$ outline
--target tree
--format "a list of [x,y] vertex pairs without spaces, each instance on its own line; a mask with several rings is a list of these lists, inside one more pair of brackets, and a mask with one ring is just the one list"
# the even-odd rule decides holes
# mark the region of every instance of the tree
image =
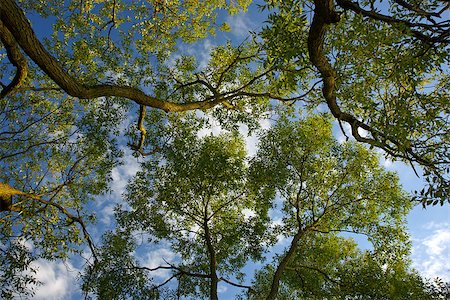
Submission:
[[[442,15],[449,6],[445,1],[433,0],[421,5],[405,1],[381,1],[380,5],[372,1],[353,2],[349,0],[305,1],[268,1],[262,8],[277,8],[269,16],[269,26],[261,33],[262,41],[249,47],[217,47],[207,70],[197,70],[189,59],[182,59],[172,68],[166,63],[171,51],[175,50],[177,37],[189,42],[206,36],[207,32],[214,32],[213,10],[226,7],[232,14],[248,5],[248,1],[232,1],[229,5],[206,1],[198,3],[170,1],[153,1],[140,5],[116,1],[105,3],[69,1],[68,8],[53,2],[33,2],[21,7],[13,0],[3,0],[1,8],[1,35],[8,59],[16,70],[12,81],[2,89],[2,97],[21,92],[55,90],[79,99],[95,99],[101,97],[126,98],[142,106],[140,115],[142,119],[146,106],[170,112],[217,107],[259,111],[267,109],[267,100],[294,101],[302,99],[312,103],[324,102],[337,120],[349,124],[353,137],[357,140],[382,149],[390,156],[419,164],[429,179],[429,186],[418,196],[425,201],[428,197],[432,203],[444,203],[448,197],[448,179],[445,175],[448,170],[448,67],[449,22]],[[53,50],[52,55],[38,39],[24,14],[28,10],[34,10],[43,16],[56,16],[55,34],[48,44]],[[315,77],[322,82],[322,94],[293,96],[302,90],[311,91],[308,87]],[[28,79],[37,80],[38,87],[20,88]],[[37,70],[29,70],[24,51],[37,66]],[[306,12],[313,9],[313,14],[308,23]],[[140,131],[145,135],[144,127],[139,126]],[[364,130],[367,134],[362,136],[359,130]],[[151,35],[152,39],[139,39]]]
[[[151,290],[144,297],[155,298],[188,297],[218,299],[218,283],[222,281],[247,291],[246,297],[253,299],[276,299],[343,297],[384,298],[432,297],[421,277],[410,271],[407,258],[409,247],[404,225],[406,216],[412,205],[405,205],[405,195],[398,184],[395,174],[384,171],[379,165],[376,154],[355,143],[338,144],[332,136],[331,124],[324,116],[315,116],[296,122],[290,121],[286,118],[278,121],[276,126],[262,134],[259,152],[246,163],[243,139],[235,135],[206,136],[200,139],[184,125],[179,133],[173,125],[170,129],[174,138],[159,152],[160,158],[142,163],[142,169],[129,184],[126,197],[129,206],[116,209],[119,226],[116,233],[108,233],[97,264],[88,269],[84,282],[85,290],[103,298],[125,298],[142,285],[141,278],[151,278],[154,271],[171,270],[170,274],[161,282],[147,280]],[[262,261],[265,252],[273,252],[272,246],[280,235],[291,240],[287,249],[258,272],[251,287],[241,281],[250,279],[240,270],[251,260]],[[129,259],[133,252],[148,251],[153,243],[165,243],[178,257],[154,268]],[[353,239],[340,236],[342,232],[366,235],[374,250],[359,250]],[[125,279],[138,271],[136,283]],[[274,226],[277,213],[282,215],[281,224]],[[138,233],[145,237],[140,243],[135,237]],[[107,296],[112,290],[121,297]],[[283,204],[277,207],[275,203],[280,197]]]
[[[214,47],[205,68],[198,67],[195,58],[180,52],[179,48],[229,27],[216,21],[216,13],[222,9],[232,14],[247,7],[251,1],[91,1],[26,1],[0,0],[0,39],[1,43],[0,140],[0,249],[21,258],[13,269],[21,270],[28,262],[41,257],[52,259],[63,258],[87,243],[96,262],[95,244],[87,229],[94,216],[87,206],[96,196],[108,193],[112,168],[121,163],[124,139],[139,158],[150,159],[171,137],[161,137],[156,133],[172,118],[186,118],[186,111],[206,111],[226,129],[235,129],[243,122],[254,130],[261,118],[272,112],[276,115],[285,109],[280,103],[306,110],[324,103],[342,128],[347,123],[355,140],[385,150],[387,156],[410,162],[413,169],[422,168],[428,185],[414,197],[426,205],[444,204],[449,198],[449,128],[448,67],[449,21],[445,19],[446,1],[431,0],[424,3],[415,1],[268,1],[260,7],[270,10],[266,28],[238,45],[230,42]],[[39,28],[36,24],[46,24],[48,35],[36,34]],[[16,245],[24,240],[33,244],[32,249]],[[136,118],[135,125],[129,125],[130,118]],[[1,262],[9,265],[9,258]]]
[[[246,189],[245,149],[242,138],[236,135],[207,136],[199,140],[194,132],[186,131],[186,126],[182,126],[183,132],[173,134],[174,139],[159,152],[159,159],[143,162],[141,170],[128,187],[126,197],[130,208],[118,210],[119,232],[129,233],[124,240],[133,240],[130,232],[142,232],[149,236],[152,242],[167,242],[179,258],[179,263],[168,262],[163,267],[149,268],[134,264],[133,268],[149,272],[164,269],[172,270],[172,274],[164,283],[154,285],[153,290],[157,291],[173,279],[178,280],[177,296],[188,296],[200,298],[218,299],[218,282],[222,281],[235,285],[240,285],[230,281],[230,275],[240,278],[244,275],[239,270],[251,259],[259,259],[263,250],[262,238],[267,234],[263,225],[267,218],[247,217],[243,214],[247,210],[264,210],[260,201]],[[113,249],[120,252],[122,247],[107,244],[104,249]],[[104,290],[102,281],[93,289]],[[127,264],[118,264],[118,269],[127,268]],[[106,264],[110,263],[109,257],[102,257]],[[87,287],[92,281],[92,276],[88,276]],[[105,272],[104,268],[97,268],[101,272]],[[126,254],[131,249],[124,249]]]
[[[395,174],[384,171],[379,165],[377,156],[358,144],[350,143],[339,144],[333,139],[330,124],[325,118],[317,116],[294,122],[282,119],[261,137],[260,149],[251,166],[251,175],[259,188],[275,190],[282,200],[283,219],[278,233],[292,239],[285,252],[257,274],[255,299],[287,299],[356,297],[361,296],[365,299],[396,298],[409,298],[407,291],[400,283],[411,279],[410,285],[417,279],[414,274],[408,274],[406,260],[408,249],[403,219],[411,208],[405,200],[406,196],[399,187]],[[343,232],[364,235],[373,246],[373,250],[360,252],[352,240],[338,235]],[[423,299],[425,291],[421,288],[410,292],[418,299]],[[391,285],[382,283],[382,280],[393,281]]]

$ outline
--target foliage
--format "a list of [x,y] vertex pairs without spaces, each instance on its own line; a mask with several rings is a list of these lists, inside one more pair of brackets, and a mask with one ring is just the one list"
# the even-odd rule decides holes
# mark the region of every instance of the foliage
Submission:
[[83,279],[83,289],[87,295],[93,293],[96,299],[153,299],[157,296],[150,286],[151,279],[136,266],[135,258],[130,254],[135,248],[135,240],[126,232],[119,232],[114,234],[109,232],[104,235],[103,247],[98,253],[100,261],[95,264],[90,265]]
[[[411,206],[410,198],[425,205],[442,205],[449,201],[449,35],[448,4],[444,1],[382,1],[318,0],[256,1],[267,18],[262,30],[250,34],[243,42],[225,41],[219,31],[230,31],[227,17],[246,10],[252,1],[182,1],[168,0],[134,1],[122,0],[46,1],[0,0],[0,142],[0,236],[2,297],[13,297],[14,292],[27,293],[27,285],[34,282],[31,262],[40,259],[65,259],[86,249],[91,253],[84,290],[99,298],[160,297],[163,289],[173,296],[212,297],[219,281],[227,281],[253,292],[254,288],[244,285],[242,268],[250,260],[261,260],[280,235],[296,242],[260,272],[278,278],[279,290],[273,280],[269,290],[311,297],[315,294],[360,297],[363,285],[353,284],[350,290],[332,282],[338,277],[354,283],[356,279],[344,277],[345,269],[363,273],[352,264],[358,262],[382,279],[372,297],[398,297],[388,286],[419,286],[412,295],[444,289],[441,285],[425,284],[407,265],[408,244],[403,218]],[[375,251],[348,250],[353,260],[338,270],[326,269],[332,281],[309,274],[315,270],[302,268],[306,288],[300,292],[289,264],[292,258],[330,243],[350,245],[335,231],[353,231],[367,236]],[[128,187],[123,204],[117,211],[117,228],[104,236],[101,248],[89,232],[95,221],[93,200],[110,192],[112,170],[124,162],[123,153],[130,150],[141,163],[140,170]],[[140,268],[134,252],[142,248],[132,235],[136,231],[147,232],[153,242],[169,243],[179,256],[175,265],[167,265],[180,285],[178,291],[151,280],[151,270]],[[377,156],[365,147],[381,149],[386,157],[406,162],[426,182],[411,197],[400,190],[396,176],[379,168]],[[360,142],[338,143],[332,139],[329,119],[304,116],[326,107],[349,140]],[[243,127],[260,134],[261,142],[257,156],[247,159],[243,138],[236,131]],[[223,135],[199,138],[199,133],[215,122],[226,131]],[[217,34],[219,44],[203,52],[202,41]],[[262,294],[269,292],[260,274],[254,285]],[[271,131],[258,131],[261,120],[273,119]],[[269,212],[277,209],[283,217],[276,227]],[[124,278],[122,282],[107,270],[119,270]],[[390,265],[394,257],[403,263]],[[300,115],[301,121],[292,123]]]
[[[376,154],[355,143],[338,144],[331,134],[331,123],[323,116],[314,116],[294,122],[285,117],[270,129],[262,132],[260,148],[255,157],[246,159],[243,139],[234,133],[198,137],[195,124],[180,126],[186,119],[167,126],[173,137],[152,159],[142,163],[141,169],[129,184],[126,195],[128,206],[118,207],[116,211],[118,222],[117,235],[122,242],[118,244],[106,242],[100,252],[98,267],[89,268],[84,282],[87,292],[98,293],[123,276],[110,275],[134,270],[143,276],[151,277],[156,270],[169,270],[171,274],[151,282],[151,295],[218,299],[217,284],[222,282],[246,289],[245,297],[257,299],[274,299],[269,293],[273,288],[280,299],[342,297],[375,299],[398,297],[421,299],[433,298],[420,277],[410,270],[408,259],[409,245],[404,226],[411,205],[405,205],[405,193],[401,191],[395,174],[384,171],[380,166]],[[155,244],[167,245],[176,256],[155,267],[141,261],[128,262],[133,252],[152,251]],[[274,244],[282,237],[291,241],[290,245],[257,273],[250,287],[242,282],[251,279],[241,269],[251,260],[263,263],[267,253],[275,253]],[[339,233],[351,233],[366,236],[373,250],[359,250],[353,238],[345,238]],[[130,282],[125,280],[114,286],[115,293],[126,294],[130,290],[140,290],[137,286],[142,281]],[[136,245],[131,233],[145,237]],[[127,262],[111,258],[109,253],[116,253],[113,257],[127,257]]]
[[[244,211],[264,210],[261,206],[261,202],[247,190],[245,175],[246,171],[244,143],[239,135],[207,136],[199,140],[194,132],[186,131],[185,125],[183,132],[173,132],[174,139],[160,151],[158,160],[143,162],[142,168],[128,187],[126,197],[131,210],[119,211],[118,216],[119,223],[126,232],[144,232],[152,237],[152,242],[168,242],[180,259],[175,266],[166,266],[172,269],[179,282],[179,295],[201,298],[208,294],[209,289],[222,277],[226,278],[230,275],[243,276],[239,271],[249,259],[259,259],[264,248],[261,239],[267,234],[263,225],[267,218],[246,217]],[[210,285],[205,279],[211,280]]]

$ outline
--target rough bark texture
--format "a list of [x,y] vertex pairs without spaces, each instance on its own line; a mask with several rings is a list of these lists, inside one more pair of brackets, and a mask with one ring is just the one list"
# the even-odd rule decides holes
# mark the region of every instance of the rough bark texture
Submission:
[[27,62],[10,31],[5,27],[2,21],[0,21],[0,40],[6,49],[7,55],[12,65],[16,67],[16,73],[12,81],[8,85],[3,87],[2,91],[0,93],[0,99],[4,97],[10,93],[14,89],[18,88],[22,84],[26,77],[28,72],[28,66]]
[[291,242],[289,249],[284,257],[283,257],[278,266],[273,277],[271,288],[266,300],[272,300],[276,299],[278,293],[279,285],[280,280],[283,273],[286,269],[289,263],[291,262],[298,247],[298,243],[305,231],[299,230],[294,236]]
[[207,217],[205,215],[203,227],[204,226],[206,244],[209,257],[210,287],[210,299],[213,300],[218,300],[218,285],[219,279],[217,275],[216,269],[217,263],[216,259],[216,255],[214,247],[212,243],[212,238],[210,232],[208,221]]
[[43,46],[37,38],[23,12],[13,0],[1,0],[0,13],[1,20],[5,26],[11,33],[17,43],[30,58],[57,84],[69,95],[82,99],[91,99],[111,96],[127,98],[134,101],[138,104],[161,109],[167,112],[172,112],[211,108],[225,100],[219,97],[208,100],[181,104],[162,100],[148,95],[139,89],[127,86],[107,85],[101,85],[87,86],[80,82],[63,69],[61,65]]
[[352,134],[359,140],[365,142],[371,141],[360,136],[358,132],[358,127],[369,131],[373,130],[367,125],[359,121],[353,116],[347,113],[341,111],[341,110],[337,103],[336,91],[335,93],[337,76],[336,72],[332,66],[328,61],[323,51],[324,38],[327,31],[327,27],[332,24],[339,22],[340,19],[334,8],[333,0],[328,0],[324,1],[320,0],[316,0],[315,3],[314,15],[308,37],[308,49],[310,60],[312,63],[319,71],[323,80],[323,85],[322,92],[328,106],[333,116],[339,120],[349,123],[352,127]]

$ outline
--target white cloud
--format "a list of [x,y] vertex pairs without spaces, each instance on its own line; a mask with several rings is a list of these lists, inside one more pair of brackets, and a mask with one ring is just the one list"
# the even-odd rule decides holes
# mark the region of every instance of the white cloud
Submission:
[[231,32],[235,37],[242,38],[249,36],[251,30],[252,31],[255,26],[255,25],[249,18],[247,14],[243,13],[239,13],[239,14],[228,16],[226,21],[231,27]]
[[446,223],[438,224],[434,222],[430,222],[421,227],[426,231],[421,234],[426,234],[424,238],[413,238],[413,251],[412,255],[413,265],[420,273],[426,277],[431,278],[439,277],[446,281],[450,281],[450,224]]
[[358,128],[358,134],[362,137],[367,138],[369,136],[369,132],[366,130],[359,127]]
[[426,246],[427,252],[430,255],[445,255],[444,250],[446,250],[450,251],[450,229],[437,229],[432,236],[428,238],[423,241],[423,245]]
[[114,204],[111,204],[107,205],[103,208],[101,210],[98,214],[98,216],[100,220],[102,223],[108,226],[111,225],[111,220],[115,219],[114,218],[114,210],[115,206]]
[[32,264],[32,267],[37,269],[36,277],[42,284],[37,287],[33,299],[57,300],[62,299],[69,299],[72,293],[74,293],[78,287],[76,280],[79,270],[75,268],[69,263],[57,262],[42,260],[38,260]]
[[446,228],[450,228],[450,224],[448,223],[438,223],[434,221],[431,221],[423,225],[423,228],[427,230],[439,229]]
[[[172,263],[176,258],[176,254],[167,248],[159,248],[159,249],[147,252],[142,260],[142,265],[148,268],[155,268],[159,266],[167,266],[167,262]],[[155,271],[151,273],[152,277],[158,277],[164,279],[168,277],[171,271],[165,269],[161,269]]]
[[121,198],[121,196],[125,190],[125,188],[128,182],[136,173],[140,169],[139,164],[137,159],[132,156],[131,150],[125,150],[125,155],[123,160],[125,163],[117,167],[112,170],[112,177],[113,181],[111,185],[113,191],[113,195],[117,198],[112,200],[117,200]]

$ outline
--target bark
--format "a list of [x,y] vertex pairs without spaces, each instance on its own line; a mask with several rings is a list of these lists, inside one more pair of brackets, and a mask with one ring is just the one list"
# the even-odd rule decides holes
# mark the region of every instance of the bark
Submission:
[[[450,42],[449,38],[450,32],[448,29],[448,24],[444,23],[435,23],[437,22],[430,17],[441,18],[441,14],[445,9],[440,12],[426,12],[417,7],[400,0],[396,0],[394,1],[405,8],[415,12],[420,15],[426,16],[430,19],[432,24],[420,23],[411,22],[407,20],[399,19],[386,15],[384,15],[374,10],[366,10],[359,6],[359,4],[350,0],[336,0],[338,5],[343,9],[350,10],[357,14],[392,25],[399,24],[405,25],[411,30],[411,34],[417,39],[424,43],[432,45],[435,44],[449,44]],[[425,33],[419,30],[425,30]],[[446,7],[448,8],[448,3]]]
[[358,132],[359,127],[371,132],[373,131],[369,126],[359,121],[353,116],[342,111],[337,103],[336,91],[335,93],[337,76],[336,72],[325,56],[323,49],[325,35],[327,31],[327,27],[332,24],[339,22],[339,17],[334,8],[333,0],[328,0],[324,1],[320,0],[316,0],[315,3],[314,15],[308,37],[308,49],[310,60],[315,67],[319,70],[323,81],[323,85],[322,92],[328,106],[333,116],[339,120],[349,123],[352,127],[352,133],[358,141],[369,142],[372,140],[361,137]]
[[12,207],[12,198],[11,196],[7,197],[4,197],[0,195],[0,212],[7,211],[11,211]]
[[107,85],[108,84],[89,86],[85,85],[65,71],[59,62],[45,49],[36,36],[28,20],[22,11],[13,0],[1,0],[0,11],[0,19],[4,25],[11,33],[17,43],[20,47],[49,77],[69,95],[75,97],[82,99],[90,99],[113,96],[126,98],[132,100],[141,105],[157,108],[169,112],[175,112],[199,109],[208,109],[224,101],[224,99],[217,97],[208,100],[181,104],[163,100],[154,97],[146,94],[139,89],[127,86]]
[[218,300],[218,295],[217,293],[218,289],[218,285],[219,279],[217,275],[217,270],[216,272],[217,264],[216,253],[214,247],[212,243],[212,239],[208,223],[208,220],[205,216],[203,227],[204,225],[206,245],[209,257],[210,287],[210,299],[213,300]]
[[[34,33],[23,11],[17,5],[14,0],[0,0],[0,20],[12,35],[19,47],[62,89],[71,96],[83,99],[91,99],[108,96],[127,98],[141,105],[155,108],[170,112],[175,112],[199,109],[207,109],[223,103],[232,98],[242,96],[264,96],[283,101],[287,100],[267,93],[255,94],[240,89],[222,94],[214,93],[214,88],[212,89],[213,95],[202,101],[183,103],[177,103],[160,99],[146,94],[140,89],[128,86],[109,85],[107,84],[87,86],[66,72],[61,65],[42,45]],[[435,162],[429,160],[416,153],[413,148],[388,136],[358,119],[350,114],[341,110],[336,100],[336,81],[338,77],[335,71],[323,53],[323,46],[325,34],[328,26],[339,21],[339,16],[334,9],[334,0],[315,0],[314,16],[311,25],[308,38],[308,51],[311,63],[319,70],[323,81],[322,93],[333,116],[339,120],[346,122],[351,126],[352,134],[357,141],[363,142],[382,149],[392,156],[418,162],[435,170]],[[375,19],[385,18],[373,12],[363,10],[353,2],[346,0],[335,0],[342,8],[349,9]],[[371,133],[371,137],[363,137],[358,133],[359,127]],[[450,31],[447,30],[437,37],[442,42],[450,35]],[[209,88],[209,83],[197,81]],[[7,35],[0,33],[2,40]]]
[[[363,122],[358,120],[355,116],[341,110],[337,102],[336,89],[336,83],[338,76],[332,65],[329,62],[324,53],[324,40],[328,26],[338,22],[340,19],[334,7],[334,0],[315,0],[314,16],[311,25],[308,37],[308,50],[310,61],[318,70],[322,78],[323,84],[322,93],[329,109],[333,116],[339,121],[343,121],[347,123],[351,126],[352,135],[357,141],[369,144],[382,149],[392,156],[402,158],[411,161],[415,161],[425,166],[428,166],[435,170],[434,162],[424,158],[415,152],[410,146],[406,147],[400,142],[387,136],[383,133]],[[372,137],[362,137],[358,131],[360,128],[369,132]],[[345,0],[337,0],[338,3],[349,2]]]
[[298,243],[301,237],[303,236],[304,232],[303,230],[299,230],[294,236],[289,248],[286,254],[280,262],[274,274],[269,294],[266,298],[266,300],[272,300],[276,299],[278,293],[279,285],[280,280],[283,273],[286,269],[290,262],[291,262],[298,247]]
[[28,70],[28,66],[27,62],[10,31],[5,27],[2,21],[0,21],[0,39],[6,50],[8,58],[12,64],[12,65],[16,67],[16,73],[12,81],[8,85],[3,87],[2,91],[0,93],[0,99],[3,98],[17,88],[20,87],[26,78]]

